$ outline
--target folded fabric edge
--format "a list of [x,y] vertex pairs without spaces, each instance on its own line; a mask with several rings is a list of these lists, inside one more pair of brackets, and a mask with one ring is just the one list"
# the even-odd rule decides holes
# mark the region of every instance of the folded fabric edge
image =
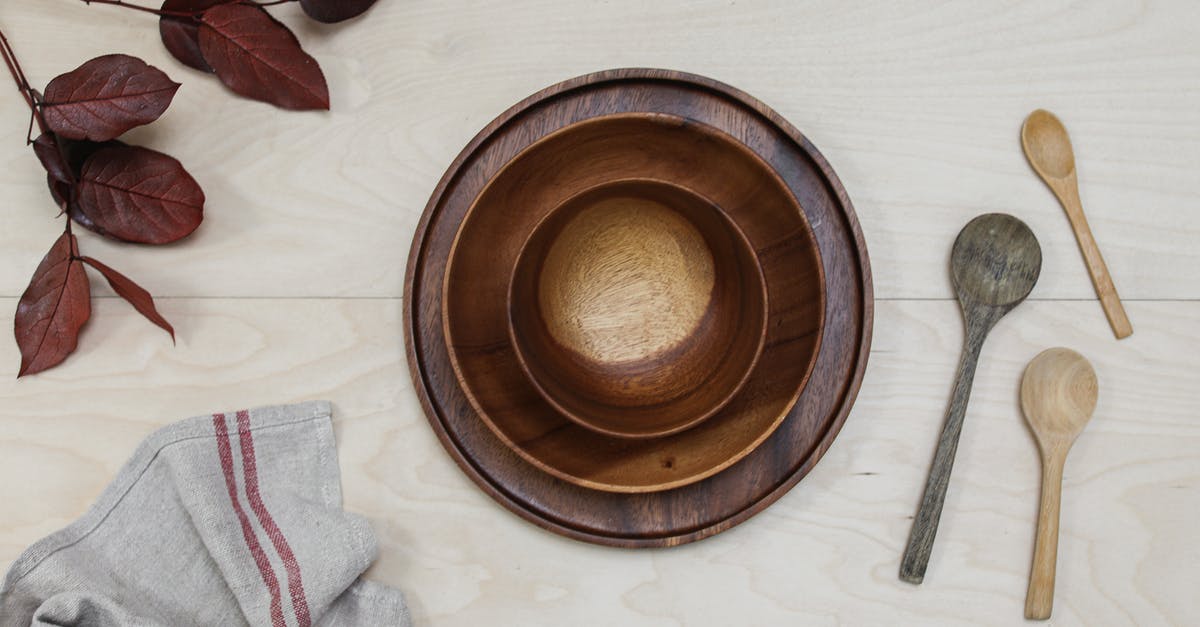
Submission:
[[340,601],[351,601],[347,604],[336,602],[329,612],[313,623],[319,627],[331,627],[345,623],[340,620],[348,615],[353,617],[361,624],[363,619],[370,618],[376,621],[387,620],[386,624],[395,627],[411,627],[412,620],[405,597],[401,591],[386,585],[365,579],[359,578],[345,590]]
[[[47,557],[86,538],[122,500],[132,487],[153,463],[163,449],[174,444],[193,439],[213,437],[213,414],[203,414],[169,424],[153,432],[142,441],[103,492],[81,517],[29,547],[13,562],[4,581],[0,586],[0,605],[5,594]],[[250,430],[331,418],[332,409],[329,401],[318,400],[286,405],[266,406],[250,409]]]

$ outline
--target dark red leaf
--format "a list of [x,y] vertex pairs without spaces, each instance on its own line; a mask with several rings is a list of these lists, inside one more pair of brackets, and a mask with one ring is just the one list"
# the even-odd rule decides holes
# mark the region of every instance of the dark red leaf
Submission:
[[113,139],[134,127],[154,121],[168,108],[179,85],[172,81],[161,71],[134,57],[116,54],[98,57],[87,62],[72,72],[58,76],[47,86],[41,108],[44,119],[51,130],[68,139],[102,141]]
[[75,350],[79,331],[90,316],[90,288],[83,266],[73,253],[77,245],[74,236],[64,232],[54,244],[37,268],[29,285],[19,300],[15,320],[15,335],[22,357],[18,377],[37,373],[58,365]]
[[374,4],[376,0],[299,0],[303,10],[312,18],[325,23],[331,23],[343,21],[357,16],[365,12]]
[[68,212],[70,204],[72,185],[61,181],[56,180],[53,176],[48,174],[47,181],[50,193],[55,203],[60,209],[61,212]]
[[329,94],[324,76],[316,60],[304,52],[292,32],[259,7],[240,4],[222,4],[204,12],[200,29],[200,46],[205,59],[225,85],[238,94],[288,109],[329,109]]
[[74,181],[74,177],[59,145],[59,141],[53,133],[46,132],[33,141],[33,150],[43,166],[53,180],[68,184]]
[[[76,223],[100,235],[122,241],[98,226],[78,208],[78,203],[74,201],[72,191],[74,184],[55,178],[53,174],[48,174],[48,185],[50,193],[56,204],[62,211],[67,212]],[[111,140],[106,142],[76,141],[57,138],[68,168],[75,181],[79,180],[83,163],[93,154],[103,148],[127,145],[117,140]]]
[[[212,68],[204,59],[200,49],[199,36],[200,18],[187,18],[165,15],[159,21],[160,35],[165,46],[172,55],[187,66],[206,72],[213,72]],[[229,3],[236,0],[165,0],[162,6],[163,11],[190,12],[199,12],[219,4]]]
[[96,142],[84,140],[65,140],[60,137],[58,142],[62,148],[67,164],[76,180],[78,180],[84,163],[95,153],[104,148],[129,145],[116,139],[103,142]]
[[93,223],[89,217],[80,210],[77,203],[68,203],[68,211],[69,215],[74,222],[101,236],[118,241],[125,241],[105,231]]
[[107,232],[98,226],[85,214],[79,208],[78,203],[72,199],[72,185],[53,180],[48,178],[50,192],[57,206],[64,212],[77,224],[99,235],[118,241],[125,241]]
[[47,174],[47,182],[50,193],[55,203],[61,210],[66,212],[70,197],[70,185],[57,180],[51,175]]
[[99,271],[106,279],[114,291],[128,302],[141,314],[156,325],[170,333],[173,342],[175,338],[173,327],[158,312],[150,293],[122,274],[93,258],[84,256],[82,261]]
[[76,207],[97,227],[116,239],[138,243],[163,244],[178,240],[192,233],[202,221],[205,196],[200,187],[177,160],[163,153],[136,146],[113,146],[101,149],[90,156],[83,165],[77,189]]

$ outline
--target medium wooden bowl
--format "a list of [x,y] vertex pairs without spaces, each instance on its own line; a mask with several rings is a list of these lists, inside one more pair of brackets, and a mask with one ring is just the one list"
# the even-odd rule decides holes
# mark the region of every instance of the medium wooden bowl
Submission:
[[[763,349],[767,310],[765,280],[752,247],[740,229],[717,206],[685,188],[662,181],[631,178],[603,184],[574,195],[556,208],[537,225],[523,246],[511,277],[508,304],[511,337],[520,363],[546,401],[575,423],[613,437],[645,438],[669,435],[696,425],[726,406],[748,379]],[[520,195],[506,198],[508,212],[519,210],[526,198]]]
[[[550,133],[508,161],[476,195],[454,238],[443,279],[443,327],[454,376],[480,419],[512,450],[541,470],[566,481],[597,490],[632,493],[668,490],[710,477],[745,457],[777,428],[803,389],[819,350],[825,317],[823,271],[817,244],[801,206],[774,170],[743,144],[714,127],[677,116],[652,113],[631,113],[591,118]],[[761,269],[767,293],[768,319],[762,354],[739,392],[711,417],[688,429],[660,438],[615,438],[575,423],[546,401],[524,373],[509,331],[508,298],[511,277],[525,242],[555,209],[583,192],[632,178],[666,181],[720,208],[744,234]]]

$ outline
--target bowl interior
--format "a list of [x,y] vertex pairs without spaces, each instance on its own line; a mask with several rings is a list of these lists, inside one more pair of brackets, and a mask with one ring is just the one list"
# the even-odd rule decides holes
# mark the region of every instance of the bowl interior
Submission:
[[566,200],[537,225],[523,247],[511,279],[508,307],[513,342],[523,368],[544,398],[571,420],[606,435],[631,438],[664,436],[694,426],[723,408],[745,383],[763,347],[767,307],[765,282],[755,254],[742,232],[717,206],[685,188],[655,179],[616,180],[584,191]]

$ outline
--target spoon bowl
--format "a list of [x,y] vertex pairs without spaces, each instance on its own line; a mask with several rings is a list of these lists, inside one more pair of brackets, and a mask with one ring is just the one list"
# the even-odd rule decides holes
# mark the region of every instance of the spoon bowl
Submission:
[[1011,308],[1026,298],[1036,283],[1040,273],[1041,261],[1041,250],[1036,238],[1028,226],[1015,217],[1004,214],[987,214],[970,221],[956,238],[951,257],[951,272],[957,297],[966,313],[973,306]]
[[1098,381],[1094,370],[1088,360],[1075,351],[1064,348],[1052,348],[1041,353],[1030,362],[1022,379],[1021,394],[1021,405],[1026,418],[1042,449],[1065,442],[1069,445],[1085,427],[1095,409],[1098,398]]
[[1023,148],[1033,168],[1042,176],[1058,179],[1065,177],[1075,171],[1075,161],[1073,149],[1066,128],[1055,115],[1045,110],[1039,109],[1029,115],[1022,127],[1021,135]]

